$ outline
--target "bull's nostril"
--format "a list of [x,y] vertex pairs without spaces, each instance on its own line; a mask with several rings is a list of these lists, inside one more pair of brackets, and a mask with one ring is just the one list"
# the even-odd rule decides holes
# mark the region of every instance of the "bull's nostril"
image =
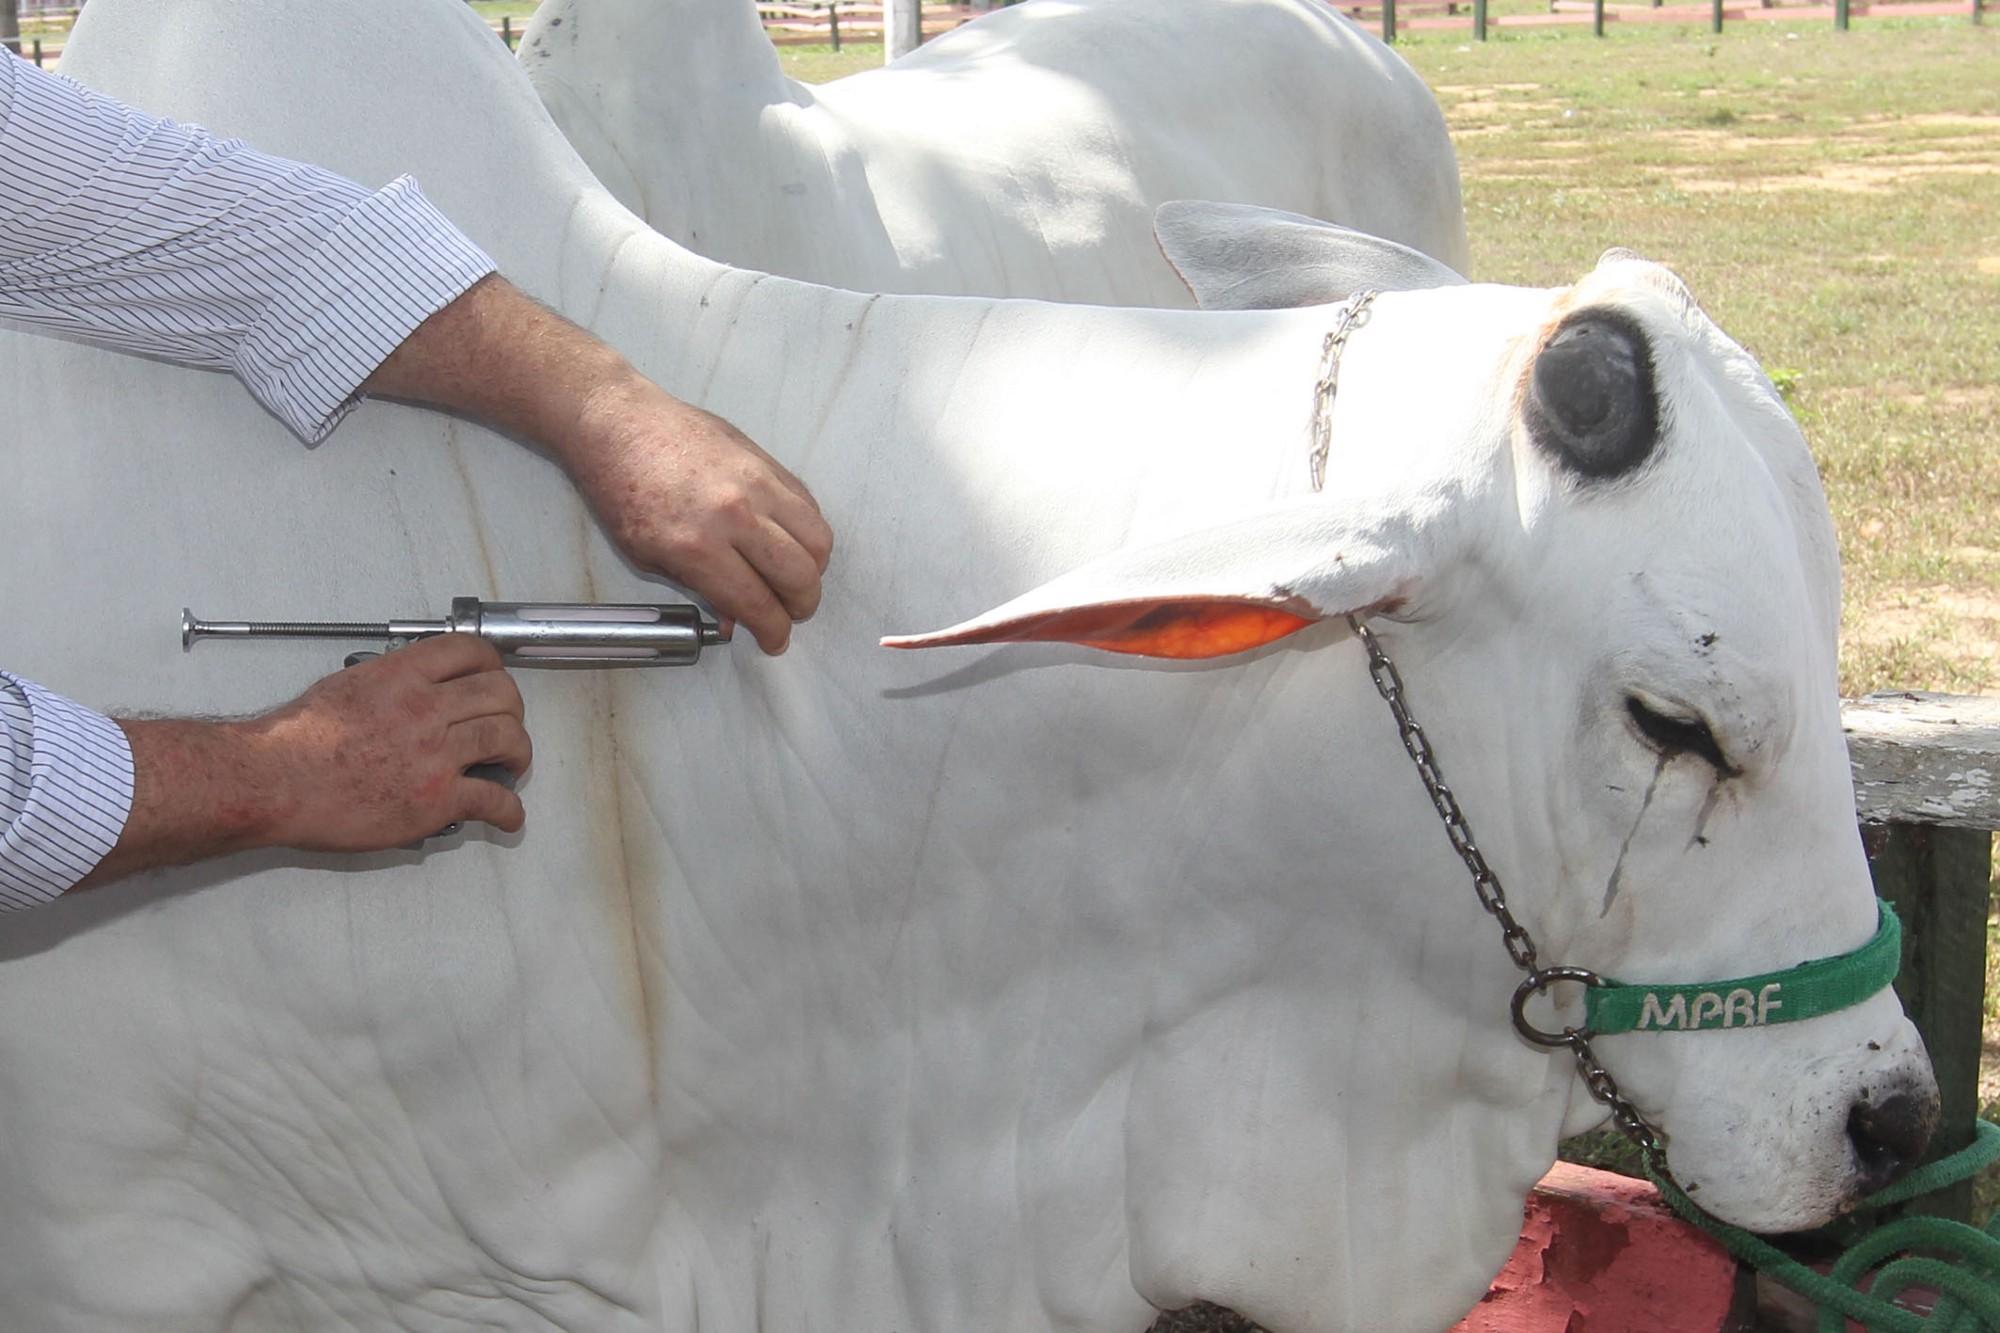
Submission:
[[1935,1127],[1938,1109],[1935,1099],[1898,1092],[1879,1101],[1863,1100],[1853,1105],[1846,1128],[1861,1170],[1864,1188],[1871,1191],[1885,1186],[1907,1172],[1922,1157]]

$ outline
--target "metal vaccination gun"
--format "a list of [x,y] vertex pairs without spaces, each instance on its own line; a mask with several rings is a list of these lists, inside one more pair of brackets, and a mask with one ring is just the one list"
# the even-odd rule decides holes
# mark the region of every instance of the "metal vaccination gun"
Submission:
[[[395,620],[380,622],[206,622],[183,609],[182,644],[185,653],[198,640],[271,638],[375,641],[391,649],[421,638],[454,633],[478,635],[496,647],[508,666],[590,668],[694,665],[703,648],[728,641],[720,626],[691,604],[489,603],[470,597],[454,598],[449,615],[441,620]],[[353,654],[348,664],[369,654]]]
[[[421,638],[454,633],[478,635],[498,649],[507,666],[599,668],[691,665],[698,661],[702,648],[728,641],[719,624],[706,618],[693,604],[485,603],[474,597],[455,598],[446,619],[373,622],[205,622],[184,607],[181,644],[187,653],[197,640],[270,638],[374,641],[391,651]],[[479,764],[467,770],[467,774],[514,789],[514,775],[500,764]],[[380,654],[359,650],[345,656],[347,667]],[[455,822],[432,836],[443,837],[456,833],[462,826]]]

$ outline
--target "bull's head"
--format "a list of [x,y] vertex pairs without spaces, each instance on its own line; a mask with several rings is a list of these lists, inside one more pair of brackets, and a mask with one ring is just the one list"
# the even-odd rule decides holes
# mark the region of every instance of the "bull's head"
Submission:
[[[1241,653],[1352,614],[1374,619],[1490,859],[1542,946],[1542,960],[1650,983],[1748,976],[1854,950],[1877,930],[1876,907],[1855,821],[1834,676],[1839,589],[1833,529],[1804,440],[1767,378],[1666,270],[1615,250],[1572,288],[1544,291],[1473,287],[1418,254],[1308,220],[1218,205],[1169,205],[1159,220],[1163,245],[1206,307],[1302,305],[1386,287],[1340,367],[1326,492],[1295,494],[1205,530],[1102,558],[951,630],[891,642],[901,647],[1059,639],[1127,653],[1184,658]],[[1597,1050],[1623,1089],[1668,1135],[1670,1166],[1703,1205],[1739,1225],[1775,1231],[1819,1224],[1920,1156],[1936,1116],[1936,1091],[1919,1038],[1889,991],[1846,1009],[1785,1027],[1733,1021],[1725,1031],[1653,1031],[1600,1039]],[[1600,1122],[1602,1109],[1575,1088],[1564,1132]],[[1466,932],[1491,929],[1462,882]],[[1582,1019],[1573,996],[1560,1021]]]

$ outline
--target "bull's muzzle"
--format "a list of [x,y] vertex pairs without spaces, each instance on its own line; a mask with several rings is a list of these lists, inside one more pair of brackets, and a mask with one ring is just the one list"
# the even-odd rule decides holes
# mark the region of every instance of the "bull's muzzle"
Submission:
[[1858,1193],[1867,1194],[1882,1189],[1905,1174],[1922,1159],[1938,1122],[1940,1107],[1936,1092],[1899,1090],[1882,1097],[1873,1097],[1865,1089],[1848,1116],[1847,1132],[1859,1169]]

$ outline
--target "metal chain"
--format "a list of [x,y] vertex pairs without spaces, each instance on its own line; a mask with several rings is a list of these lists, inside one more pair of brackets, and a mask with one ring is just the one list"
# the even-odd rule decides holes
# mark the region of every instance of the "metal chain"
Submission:
[[1426,733],[1410,711],[1400,673],[1381,647],[1374,633],[1356,617],[1348,616],[1349,624],[1368,652],[1371,675],[1396,720],[1401,739],[1445,827],[1446,835],[1471,875],[1474,890],[1482,906],[1500,922],[1505,947],[1516,966],[1531,974],[1539,972],[1538,955],[1532,936],[1513,915],[1500,882],[1475,843],[1466,817],[1442,775]]
[[1371,290],[1356,293],[1342,304],[1334,327],[1324,339],[1318,379],[1316,385],[1309,472],[1313,491],[1318,492],[1323,488],[1331,441],[1331,411],[1337,391],[1341,356],[1350,334],[1367,323],[1372,303],[1379,293]]
[[1347,622],[1368,653],[1371,677],[1393,714],[1402,741],[1445,828],[1448,839],[1466,867],[1481,906],[1499,922],[1509,958],[1527,975],[1514,996],[1513,1015],[1517,1030],[1536,1044],[1570,1049],[1587,1092],[1610,1111],[1613,1125],[1636,1146],[1649,1168],[1671,1181],[1667,1166],[1665,1137],[1621,1091],[1612,1075],[1595,1056],[1588,1031],[1570,1026],[1555,1034],[1535,1028],[1524,1016],[1525,1001],[1557,981],[1594,981],[1594,974],[1571,967],[1542,968],[1533,937],[1514,915],[1498,878],[1477,846],[1464,812],[1443,777],[1429,739],[1409,708],[1402,677],[1370,628],[1353,614]]
[[[1596,1059],[1587,1031],[1572,1026],[1553,1034],[1534,1027],[1525,1017],[1526,1001],[1558,981],[1594,982],[1595,975],[1580,968],[1542,968],[1533,937],[1513,914],[1501,883],[1476,844],[1464,812],[1444,779],[1428,737],[1408,707],[1404,682],[1372,631],[1353,614],[1347,622],[1368,653],[1372,678],[1395,718],[1399,735],[1444,826],[1448,840],[1465,865],[1480,905],[1500,923],[1503,943],[1512,962],[1527,975],[1515,994],[1512,1007],[1514,1023],[1523,1036],[1541,1046],[1569,1048],[1587,1092],[1609,1110],[1612,1122],[1638,1149],[1649,1168],[1668,1181],[1665,1138],[1621,1092],[1612,1074]],[[1315,395],[1309,467],[1313,491],[1322,490],[1331,444],[1331,411],[1337,392],[1341,356],[1351,333],[1367,323],[1377,291],[1359,291],[1342,304],[1335,326],[1325,337]]]

